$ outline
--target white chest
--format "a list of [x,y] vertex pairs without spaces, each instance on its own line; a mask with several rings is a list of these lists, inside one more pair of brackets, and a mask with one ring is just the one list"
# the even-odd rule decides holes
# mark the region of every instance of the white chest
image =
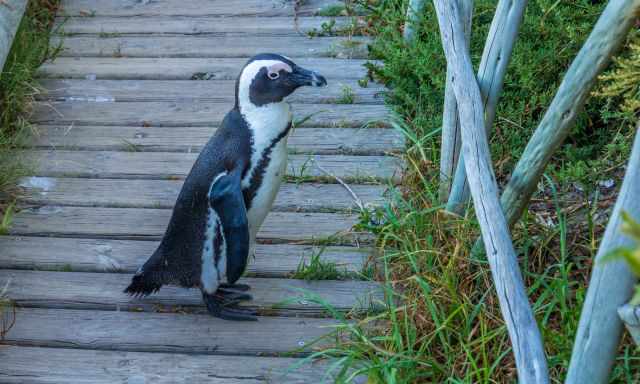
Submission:
[[253,179],[255,182],[256,175],[260,174],[261,180],[253,198],[251,206],[247,213],[251,236],[253,241],[258,230],[270,210],[279,188],[286,169],[287,161],[287,137],[282,137],[283,132],[285,132],[291,121],[291,114],[289,106],[286,102],[271,104],[260,107],[241,108],[241,112],[248,124],[252,134],[252,147],[251,164],[246,176],[242,181],[242,189],[249,188]]

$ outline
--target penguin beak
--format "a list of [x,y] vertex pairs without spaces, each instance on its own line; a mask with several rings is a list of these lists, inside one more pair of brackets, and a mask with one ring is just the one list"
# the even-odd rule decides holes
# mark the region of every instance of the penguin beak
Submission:
[[327,85],[327,82],[325,78],[317,72],[308,70],[301,67],[296,66],[290,76],[294,83],[298,86],[306,86],[323,87]]

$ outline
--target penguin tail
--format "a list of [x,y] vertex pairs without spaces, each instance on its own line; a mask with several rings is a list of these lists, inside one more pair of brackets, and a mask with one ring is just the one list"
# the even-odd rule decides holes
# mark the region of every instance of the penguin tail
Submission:
[[158,248],[154,253],[147,261],[135,274],[132,278],[130,285],[123,292],[136,297],[141,297],[149,295],[158,291],[166,281],[163,278],[162,268],[160,267],[162,264],[162,253]]
[[163,284],[158,279],[154,278],[154,273],[148,274],[150,273],[141,272],[134,275],[130,284],[123,292],[132,296],[139,297],[143,297],[151,294],[157,292],[161,288]]

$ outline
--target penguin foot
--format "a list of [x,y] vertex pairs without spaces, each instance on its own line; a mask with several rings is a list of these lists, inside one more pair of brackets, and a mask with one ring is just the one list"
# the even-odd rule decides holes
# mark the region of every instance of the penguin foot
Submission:
[[221,283],[218,288],[220,289],[227,290],[246,291],[248,291],[252,288],[248,285],[246,284],[239,284]]
[[227,306],[232,304],[224,299],[226,298],[216,295],[210,295],[204,292],[203,293],[203,300],[206,305],[208,311],[212,316],[227,320],[240,321],[257,321],[257,312],[254,310],[237,308]]
[[238,292],[222,290],[218,290],[214,295],[219,298],[224,306],[234,305],[242,301],[250,301],[254,298],[249,294]]

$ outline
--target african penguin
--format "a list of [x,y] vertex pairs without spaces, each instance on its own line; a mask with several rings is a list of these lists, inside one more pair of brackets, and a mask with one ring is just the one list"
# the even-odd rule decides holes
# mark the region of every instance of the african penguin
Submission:
[[249,256],[254,254],[256,235],[271,207],[286,169],[287,155],[287,139],[291,126],[291,108],[284,98],[302,86],[326,86],[326,79],[317,73],[300,67],[284,56],[266,53],[255,56],[245,64],[236,82],[235,106],[225,117],[222,124],[203,149],[186,179],[177,200],[169,223],[163,238],[158,247],[145,264],[135,274],[125,292],[137,296],[145,296],[157,291],[165,284],[176,284],[185,287],[199,287],[208,310],[213,316],[233,320],[256,320],[255,312],[234,307],[240,301],[251,300],[251,296],[243,292],[250,288],[245,284],[235,284],[245,270]]

